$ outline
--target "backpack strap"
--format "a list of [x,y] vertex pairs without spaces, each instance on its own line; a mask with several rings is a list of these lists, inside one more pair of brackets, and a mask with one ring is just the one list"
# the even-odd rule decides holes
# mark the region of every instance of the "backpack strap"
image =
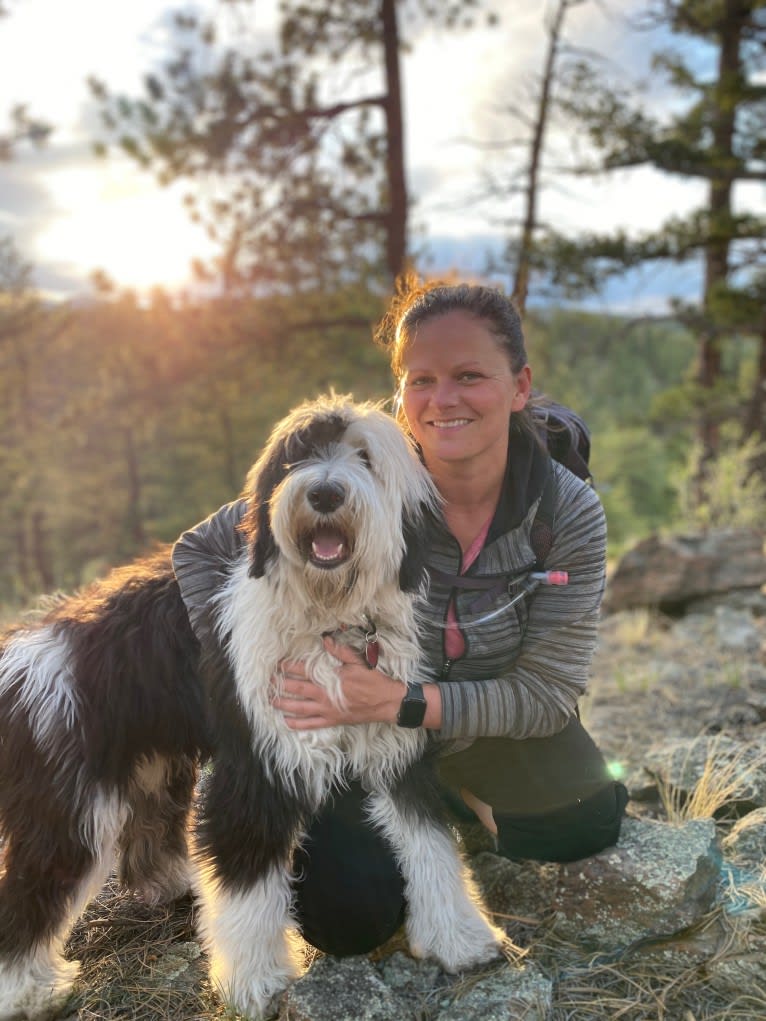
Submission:
[[552,462],[550,462],[536,514],[530,530],[530,543],[536,558],[535,569],[539,571],[544,569],[545,563],[553,544],[554,538],[553,526],[554,522],[555,487],[554,475]]
[[469,605],[469,612],[478,613],[489,607],[500,594],[509,591],[514,578],[528,574],[530,570],[542,571],[553,544],[554,538],[553,526],[554,522],[555,484],[552,462],[550,462],[536,513],[530,531],[530,544],[536,559],[534,564],[529,564],[517,571],[499,577],[485,578],[468,575],[452,575],[432,567],[428,567],[428,572],[434,580],[454,588],[478,592],[479,594]]

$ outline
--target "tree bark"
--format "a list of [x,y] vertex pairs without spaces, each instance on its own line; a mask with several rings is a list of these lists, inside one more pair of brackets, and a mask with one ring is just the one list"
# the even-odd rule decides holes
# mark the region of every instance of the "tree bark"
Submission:
[[128,490],[127,522],[130,539],[137,550],[142,549],[146,544],[147,539],[141,509],[141,485],[138,460],[133,433],[130,428],[126,428],[124,432]]
[[[728,229],[716,230],[719,224],[726,226],[731,219],[733,177],[711,178],[709,189],[708,208],[710,236],[704,250],[704,281],[703,306],[711,327],[701,336],[697,379],[702,388],[710,390],[720,378],[722,371],[720,341],[714,323],[713,306],[716,288],[728,282],[731,241]],[[734,146],[736,104],[731,102],[730,85],[742,75],[740,46],[752,4],[739,0],[726,0],[724,12],[718,23],[719,48],[717,74],[713,91],[712,116],[713,152],[719,165],[735,166]],[[699,427],[699,436],[703,452],[701,466],[703,472],[707,461],[716,456],[720,442],[720,429],[716,414],[702,406]]]
[[567,9],[581,0],[560,0],[548,32],[548,48],[538,102],[537,114],[530,146],[530,156],[527,170],[526,205],[512,290],[513,296],[520,314],[524,315],[528,291],[535,231],[538,225],[537,212],[540,168],[543,146],[562,28]]
[[405,168],[404,135],[399,33],[397,19],[396,0],[381,0],[381,20],[383,32],[385,76],[386,82],[384,106],[387,139],[386,154],[386,176],[388,191],[386,250],[387,269],[392,280],[396,278],[405,267],[407,256],[407,235],[408,201]]
[[32,512],[31,524],[33,555],[34,561],[43,591],[49,592],[54,588],[55,580],[54,572],[45,532],[45,515],[42,510],[38,509]]

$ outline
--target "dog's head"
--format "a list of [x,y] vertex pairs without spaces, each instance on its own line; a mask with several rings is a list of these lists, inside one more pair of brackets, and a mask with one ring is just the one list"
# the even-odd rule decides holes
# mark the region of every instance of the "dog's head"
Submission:
[[371,403],[355,404],[351,399],[332,396],[301,405],[276,426],[262,454],[249,475],[246,494],[250,504],[242,526],[250,548],[250,575],[257,578],[266,575],[279,556],[325,591],[350,586],[366,575],[398,584],[403,590],[414,590],[422,579],[425,515],[439,503],[435,489],[415,450],[391,417]]

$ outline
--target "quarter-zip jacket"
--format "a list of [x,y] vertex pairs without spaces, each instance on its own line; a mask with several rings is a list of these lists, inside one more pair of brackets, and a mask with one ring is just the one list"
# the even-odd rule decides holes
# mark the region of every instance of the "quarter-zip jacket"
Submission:
[[[550,462],[554,487],[554,539],[545,567],[569,572],[569,583],[566,587],[541,586],[520,604],[481,624],[476,621],[507,604],[517,589],[504,590],[476,610],[477,593],[454,588],[433,574],[423,615],[424,675],[418,679],[438,683],[442,698],[442,726],[432,739],[448,743],[444,750],[457,750],[479,736],[503,736],[517,739],[548,736],[565,727],[585,689],[596,641],[599,609],[605,583],[606,529],[603,509],[593,489],[556,462]],[[492,577],[509,582],[530,568],[536,560],[530,541],[530,532],[549,467],[549,456],[523,433],[512,433],[505,482],[485,545],[466,576]],[[179,538],[172,552],[173,565],[193,629],[202,643],[212,638],[212,602],[244,548],[237,527],[246,511],[245,499],[227,505]],[[445,575],[457,575],[460,569],[460,547],[442,520],[435,520],[427,563]],[[448,603],[454,594],[457,616],[466,640],[465,655],[447,664],[442,643]]]
[[[435,522],[427,562],[432,574],[422,636],[424,659],[432,671],[427,679],[438,683],[442,698],[442,727],[434,737],[449,741],[487,736],[519,739],[550,736],[567,725],[585,688],[597,637],[599,610],[605,584],[606,528],[602,505],[591,487],[553,460],[523,433],[512,435],[508,467],[500,500],[485,545],[463,578],[498,579],[498,593],[488,602],[483,590],[451,586],[449,577],[459,574],[461,553],[458,543],[441,522]],[[540,586],[524,600],[492,617],[493,612],[506,606],[537,559],[529,537],[548,470],[553,474],[553,544],[544,564],[547,570],[567,571],[570,580],[567,586]],[[464,656],[454,661],[446,660],[443,639],[447,607],[452,597],[466,645]]]

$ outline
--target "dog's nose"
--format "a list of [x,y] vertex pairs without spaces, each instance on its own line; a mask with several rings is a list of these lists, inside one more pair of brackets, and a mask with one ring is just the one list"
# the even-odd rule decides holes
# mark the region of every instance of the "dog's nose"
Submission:
[[322,482],[311,488],[307,494],[307,498],[313,509],[321,513],[331,513],[343,504],[345,497],[345,490],[340,484],[333,482]]

